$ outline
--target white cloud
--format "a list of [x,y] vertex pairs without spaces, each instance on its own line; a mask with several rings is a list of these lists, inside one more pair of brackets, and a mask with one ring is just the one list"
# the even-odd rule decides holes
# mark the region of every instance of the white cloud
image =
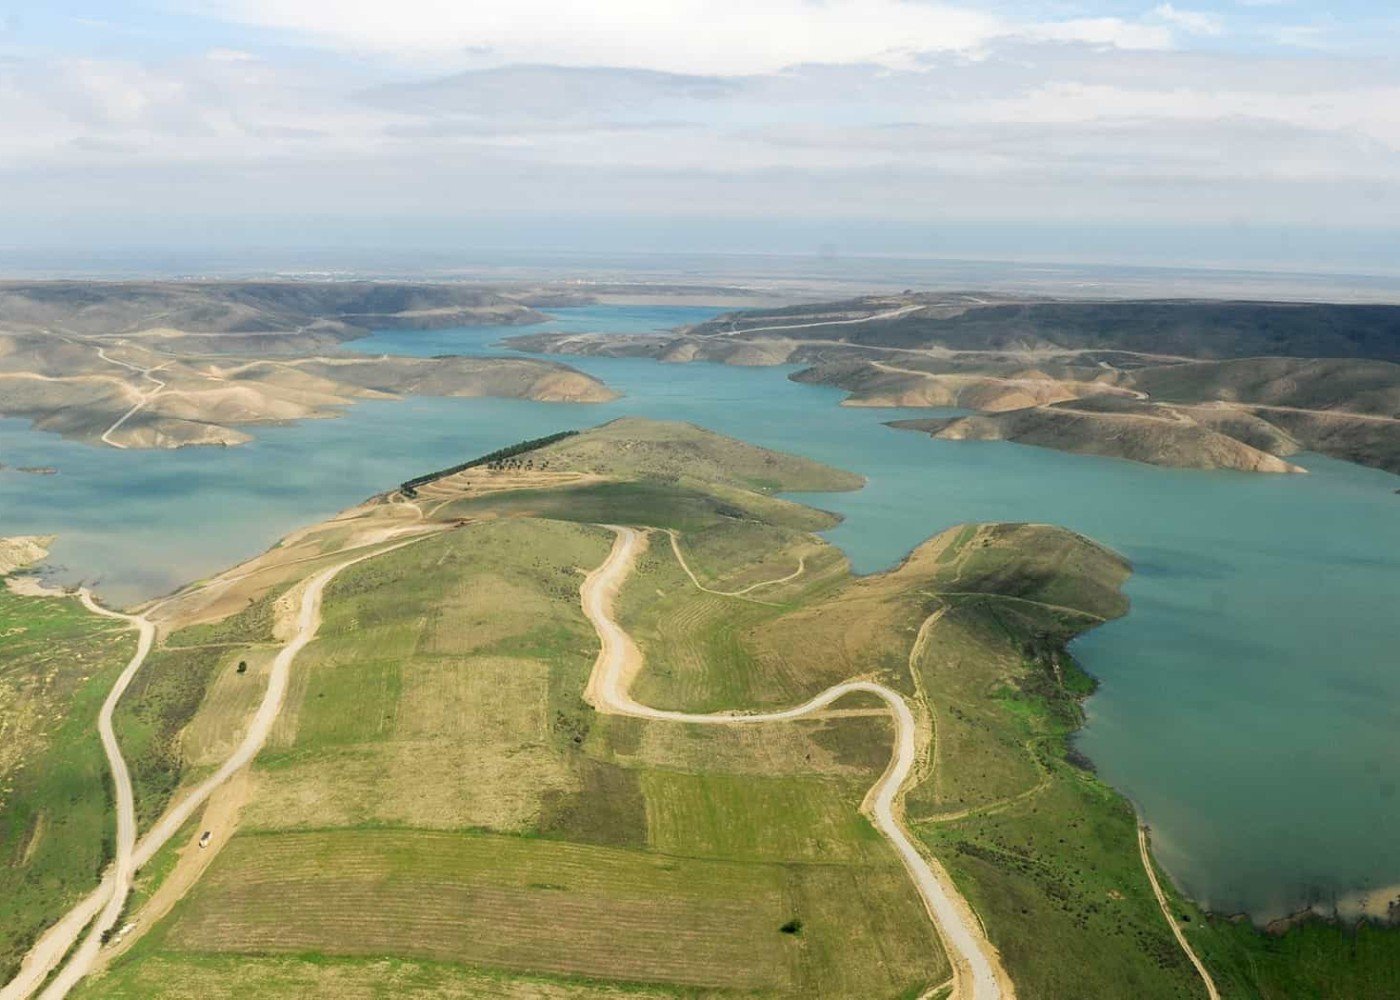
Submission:
[[[964,218],[1182,219],[1221,216],[1400,221],[1400,71],[1391,63],[1322,55],[1302,59],[1125,46],[1164,38],[1163,18],[1140,38],[1114,20],[1015,25],[1015,36],[998,41],[1003,22],[984,21],[942,35],[946,48],[892,45],[894,19],[912,16],[897,2],[861,6],[889,16],[852,40],[832,34],[844,0],[831,0],[801,40],[753,35],[749,47],[712,72],[675,72],[709,58],[732,34],[685,40],[646,18],[627,38],[564,48],[564,29],[537,30],[484,18],[496,50],[470,57],[484,67],[441,74],[435,65],[486,37],[449,22],[436,49],[408,27],[374,51],[427,53],[424,65],[265,49],[208,48],[185,58],[160,60],[33,57],[0,62],[0,185],[8,203],[63,218],[85,209],[182,216],[216,207],[292,213],[503,211],[522,205],[542,211],[859,213],[920,218],[956,210]],[[352,9],[344,30],[356,38],[370,29]],[[569,59],[606,62],[600,51],[624,66],[570,66]],[[796,15],[780,0],[775,21]],[[915,14],[941,17],[945,8],[923,7]]]
[[1191,34],[1200,35],[1221,35],[1224,30],[1223,19],[1217,15],[1205,12],[1176,8],[1172,3],[1164,3],[1154,9],[1154,14],[1164,21]]
[[717,75],[763,74],[807,63],[907,66],[916,55],[933,52],[976,53],[997,40],[1016,38],[1081,42],[1129,48],[1162,48],[1172,43],[1170,26],[1109,18],[1019,21],[967,7],[919,0],[764,0],[590,0],[399,0],[391,5],[378,0],[203,0],[207,12],[257,26],[284,30],[317,44],[345,50],[451,65],[547,64],[576,67],[602,66]]
[[251,53],[241,50],[217,47],[208,50],[205,54],[206,59],[216,62],[257,62],[257,57]]

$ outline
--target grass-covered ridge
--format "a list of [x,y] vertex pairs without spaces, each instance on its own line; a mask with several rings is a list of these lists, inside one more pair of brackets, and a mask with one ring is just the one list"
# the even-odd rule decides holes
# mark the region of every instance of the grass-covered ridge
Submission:
[[741,488],[762,492],[851,490],[863,485],[862,477],[808,459],[765,449],[685,423],[634,418],[622,418],[542,449],[538,455],[549,462],[625,479],[661,479]]
[[436,472],[429,473],[407,480],[400,485],[400,490],[410,498],[416,496],[416,488],[439,479],[479,466],[502,462],[523,455],[577,434],[575,430],[567,430],[525,441],[498,449],[481,456]]

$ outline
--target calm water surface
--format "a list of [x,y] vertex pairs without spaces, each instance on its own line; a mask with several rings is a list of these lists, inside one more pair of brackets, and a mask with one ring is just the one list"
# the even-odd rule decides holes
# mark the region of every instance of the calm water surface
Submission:
[[[0,463],[59,467],[52,478],[0,472],[0,533],[58,533],[55,575],[65,581],[94,578],[110,601],[128,602],[155,595],[253,554],[286,533],[409,476],[527,438],[631,414],[687,420],[764,445],[801,453],[866,475],[865,490],[806,498],[847,518],[830,536],[864,573],[886,568],[924,538],[953,523],[975,520],[1028,520],[1065,524],[1117,549],[1133,559],[1132,613],[1079,641],[1075,652],[1103,684],[1080,742],[1104,777],[1138,802],[1153,826],[1159,857],[1187,891],[1215,909],[1273,917],[1319,899],[1400,884],[1400,669],[1396,649],[1400,570],[1400,478],[1316,456],[1303,456],[1309,477],[1169,470],[995,442],[939,442],[881,425],[909,411],[839,408],[840,391],[787,382],[788,368],[747,369],[705,364],[665,365],[639,359],[567,359],[626,394],[613,404],[578,406],[507,400],[411,400],[357,405],[340,418],[258,430],[255,443],[237,448],[139,452],[92,448],[31,431],[22,420],[0,420]],[[631,332],[706,319],[708,309],[611,306],[561,310],[547,329]],[[389,353],[508,353],[492,345],[517,330],[386,331],[351,347]]]

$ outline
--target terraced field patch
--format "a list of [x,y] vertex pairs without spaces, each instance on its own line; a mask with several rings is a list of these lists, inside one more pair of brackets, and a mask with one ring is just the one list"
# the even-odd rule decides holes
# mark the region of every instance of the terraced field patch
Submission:
[[586,671],[588,639],[575,596],[574,566],[595,557],[596,531],[571,524],[530,520],[476,523],[350,570],[330,590],[321,637],[303,656],[273,748],[259,759],[257,792],[246,814],[247,825],[260,829],[313,828],[371,823],[443,829],[478,827],[517,832],[534,830],[547,800],[576,791],[582,781],[561,751],[572,730],[560,721],[560,707],[579,704],[571,670]]

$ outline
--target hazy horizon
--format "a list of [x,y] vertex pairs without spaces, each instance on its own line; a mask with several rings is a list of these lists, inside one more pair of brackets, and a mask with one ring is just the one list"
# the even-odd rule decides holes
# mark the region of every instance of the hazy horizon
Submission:
[[1397,15],[1360,1],[1204,0],[1182,4],[1093,0],[937,4],[900,0],[779,1],[754,12],[731,0],[707,0],[658,18],[623,0],[580,7],[544,0],[521,3],[274,4],[264,0],[67,1],[13,6],[0,19],[0,200],[10,253],[233,252],[342,248],[381,253],[750,253],[1133,264],[1388,275],[1400,273],[1400,65],[1383,41],[1394,36]]

